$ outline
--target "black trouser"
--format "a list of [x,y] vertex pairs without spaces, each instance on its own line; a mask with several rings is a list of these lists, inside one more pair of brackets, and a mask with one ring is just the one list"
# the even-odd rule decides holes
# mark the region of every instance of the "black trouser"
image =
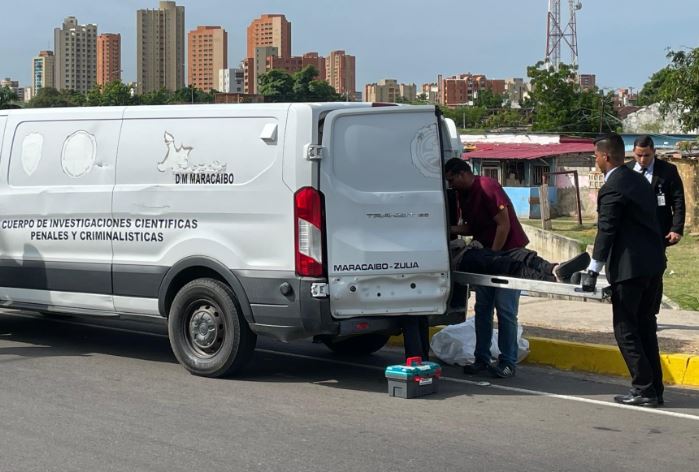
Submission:
[[633,388],[642,395],[653,397],[663,395],[662,371],[658,346],[656,313],[658,312],[658,287],[662,279],[662,273],[649,277],[636,278],[612,284],[613,325],[616,340],[631,376]]
[[429,360],[429,319],[425,316],[403,316],[401,319],[401,325],[403,332],[405,355],[406,358],[413,357],[421,357],[423,361]]
[[510,276],[534,280],[551,281],[557,280],[552,274],[553,264],[538,256],[536,252],[525,248],[519,248],[503,251],[496,251],[485,249],[470,249],[466,251],[459,265],[459,269],[463,271],[482,274]]

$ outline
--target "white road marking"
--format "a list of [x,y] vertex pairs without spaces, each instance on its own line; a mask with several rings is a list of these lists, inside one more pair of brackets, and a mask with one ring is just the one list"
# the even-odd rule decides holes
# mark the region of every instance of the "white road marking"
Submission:
[[[481,381],[474,381],[458,378],[442,376],[442,380],[485,388],[491,388],[499,390],[571,401],[627,410],[639,413],[645,413],[691,420],[699,422],[699,416],[660,409],[631,406],[569,395],[564,395],[541,391],[507,386]],[[346,366],[380,371],[384,371],[385,367],[313,356],[259,348],[255,352],[287,356],[296,358],[323,362]],[[132,329],[119,328],[90,323],[76,322],[65,320],[51,319],[51,321],[67,324],[78,325],[129,333],[133,333],[163,338],[169,338],[165,335]],[[39,316],[16,313],[1,313],[7,315],[35,319]]]
[[[699,416],[660,409],[631,406],[569,395],[564,395],[541,391],[507,386],[480,381],[474,381],[458,378],[442,376],[441,380],[486,388],[491,388],[506,391],[526,394],[590,404],[607,407],[622,409],[639,413],[646,413],[699,421]],[[363,364],[292,353],[265,349],[257,349],[256,351],[298,358],[302,359],[313,360],[354,367],[364,368],[373,370],[384,371],[384,367]]]

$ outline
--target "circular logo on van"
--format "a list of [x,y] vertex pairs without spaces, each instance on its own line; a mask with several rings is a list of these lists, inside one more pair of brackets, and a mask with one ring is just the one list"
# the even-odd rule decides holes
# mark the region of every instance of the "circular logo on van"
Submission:
[[423,175],[428,177],[441,178],[441,163],[439,142],[439,138],[436,126],[435,124],[420,128],[411,143],[411,153],[413,163]]
[[67,137],[64,142],[61,157],[61,163],[63,171],[68,175],[75,178],[80,177],[88,173],[92,168],[95,162],[96,154],[96,141],[94,135],[82,130],[74,133]]

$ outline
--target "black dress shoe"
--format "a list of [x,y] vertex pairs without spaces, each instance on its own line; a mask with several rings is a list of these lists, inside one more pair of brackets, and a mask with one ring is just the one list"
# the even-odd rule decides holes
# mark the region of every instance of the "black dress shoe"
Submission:
[[639,394],[630,394],[626,395],[618,395],[614,397],[615,402],[626,405],[648,407],[654,407],[659,406],[660,402],[658,397],[646,397]]
[[664,400],[662,395],[660,395],[657,397],[657,401],[658,405],[664,405]]
[[553,271],[553,274],[559,282],[570,282],[571,276],[577,272],[585,270],[588,266],[591,259],[588,253],[584,252],[567,261],[558,264]]

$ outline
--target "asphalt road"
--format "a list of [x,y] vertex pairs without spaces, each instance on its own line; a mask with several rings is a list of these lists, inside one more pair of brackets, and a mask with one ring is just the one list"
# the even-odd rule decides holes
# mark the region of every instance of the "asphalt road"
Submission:
[[699,391],[669,388],[665,395],[667,408],[653,410],[618,406],[609,402],[612,395],[626,392],[625,381],[521,366],[517,378],[480,385],[493,379],[465,377],[458,369],[446,368],[440,394],[409,401],[387,396],[383,366],[401,361],[401,351],[388,349],[363,359],[339,359],[321,346],[305,342],[289,344],[260,340],[254,359],[242,374],[233,379],[207,379],[190,376],[173,358],[162,325],[131,324],[127,327],[150,332],[146,334],[13,314],[0,315],[0,471],[334,471],[459,470],[520,471],[696,470],[699,457]]

